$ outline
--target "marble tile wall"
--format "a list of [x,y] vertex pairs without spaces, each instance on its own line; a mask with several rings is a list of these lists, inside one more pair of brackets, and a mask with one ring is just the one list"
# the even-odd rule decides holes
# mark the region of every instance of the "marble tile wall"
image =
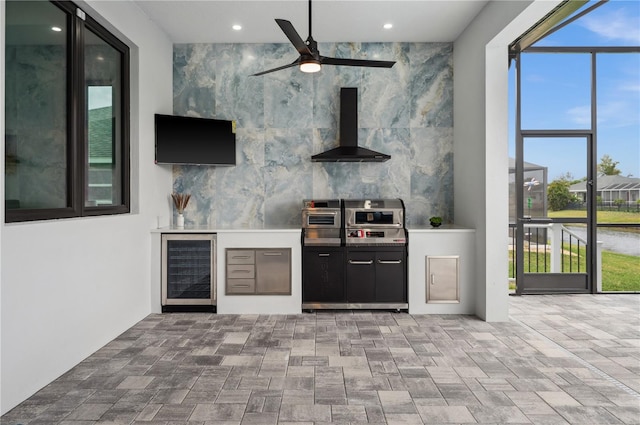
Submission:
[[[309,75],[293,68],[257,77],[250,74],[292,62],[298,55],[289,44],[187,44],[174,46],[174,114],[210,118],[237,120],[237,163],[236,167],[174,166],[173,191],[192,193],[192,200],[185,212],[186,223],[219,227],[261,228],[271,226],[300,224],[300,209],[304,198],[403,198],[407,211],[407,224],[426,224],[430,215],[441,215],[447,222],[453,218],[453,78],[452,43],[319,43],[320,53],[326,56],[395,60],[397,65],[390,69],[324,66],[320,73]],[[312,163],[309,157],[338,145],[339,100],[341,87],[357,87],[359,96],[359,145],[391,155],[391,159],[383,163]]]

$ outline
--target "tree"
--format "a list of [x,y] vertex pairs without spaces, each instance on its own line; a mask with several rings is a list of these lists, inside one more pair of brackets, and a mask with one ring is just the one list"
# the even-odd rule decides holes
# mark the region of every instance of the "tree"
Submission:
[[557,179],[548,184],[547,191],[548,208],[553,211],[557,211],[565,209],[569,204],[573,198],[569,191],[570,182],[564,179]]
[[569,183],[569,185],[572,185],[586,180],[586,176],[580,179],[576,179],[571,172],[565,172],[567,173],[558,176],[555,180],[560,180],[565,181]]
[[623,199],[618,198],[614,200],[614,205],[620,210],[623,205],[626,204],[626,201]]
[[597,167],[598,174],[603,175],[620,175],[622,171],[617,168],[619,161],[614,161],[608,154],[604,154],[601,160]]

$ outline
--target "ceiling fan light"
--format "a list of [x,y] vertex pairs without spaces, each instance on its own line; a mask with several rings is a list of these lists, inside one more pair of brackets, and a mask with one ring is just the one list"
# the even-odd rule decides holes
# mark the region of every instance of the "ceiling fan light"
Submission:
[[301,62],[299,67],[301,72],[309,73],[313,73],[318,72],[321,70],[321,66],[319,62],[314,60],[315,61],[309,61]]

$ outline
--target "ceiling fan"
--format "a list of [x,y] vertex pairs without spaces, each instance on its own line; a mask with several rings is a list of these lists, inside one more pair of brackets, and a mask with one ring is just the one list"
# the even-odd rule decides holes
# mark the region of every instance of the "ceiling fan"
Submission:
[[253,74],[253,76],[258,76],[292,67],[298,65],[302,72],[311,73],[320,71],[322,65],[332,65],[351,66],[370,67],[391,68],[395,63],[395,61],[385,61],[337,58],[323,56],[319,53],[316,42],[311,35],[312,23],[312,15],[311,0],[309,0],[309,35],[305,43],[290,22],[283,19],[274,19],[301,56],[290,64]]

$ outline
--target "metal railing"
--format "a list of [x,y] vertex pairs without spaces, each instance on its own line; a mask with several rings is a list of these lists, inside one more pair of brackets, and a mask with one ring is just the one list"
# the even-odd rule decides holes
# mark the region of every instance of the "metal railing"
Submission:
[[[569,261],[567,263],[561,260],[561,272],[563,273],[567,272],[572,273],[574,272],[573,267],[574,262],[572,258],[576,258],[577,267],[576,272],[583,272],[587,270],[585,265],[585,270],[581,270],[580,263],[581,256],[580,252],[581,245],[583,245],[585,254],[586,256],[586,250],[587,242],[583,239],[564,226],[560,225],[561,233],[561,240],[564,246],[564,241],[568,239],[568,257]],[[574,244],[575,239],[576,250],[572,249]],[[566,264],[568,264],[568,272],[566,269]]]
[[[547,224],[525,224],[524,259],[525,273],[587,273],[587,262],[586,255],[587,241],[560,223],[551,223]],[[517,245],[516,234],[516,224],[509,223],[509,252],[510,268],[509,279],[514,282],[517,275],[516,264],[516,249]],[[598,280],[600,282],[601,256],[601,244],[597,242]]]

